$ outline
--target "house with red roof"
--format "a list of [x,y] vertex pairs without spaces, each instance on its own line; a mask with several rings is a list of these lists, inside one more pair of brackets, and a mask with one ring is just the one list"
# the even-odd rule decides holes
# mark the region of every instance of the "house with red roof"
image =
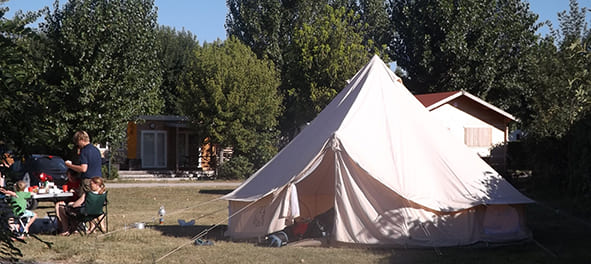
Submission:
[[506,146],[509,137],[508,124],[516,119],[514,116],[491,104],[465,91],[452,91],[448,92],[435,93],[415,95],[415,96],[457,139],[461,141],[481,157],[493,165],[501,166],[505,166]]

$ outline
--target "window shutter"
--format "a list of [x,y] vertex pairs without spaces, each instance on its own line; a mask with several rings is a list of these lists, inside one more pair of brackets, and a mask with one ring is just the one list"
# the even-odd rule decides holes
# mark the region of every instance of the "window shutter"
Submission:
[[472,147],[487,147],[491,146],[492,142],[492,128],[469,127],[464,127],[464,142],[467,146]]

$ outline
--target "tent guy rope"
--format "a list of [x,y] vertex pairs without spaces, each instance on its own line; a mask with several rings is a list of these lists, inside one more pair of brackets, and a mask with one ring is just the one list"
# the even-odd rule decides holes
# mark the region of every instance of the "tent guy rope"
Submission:
[[216,227],[223,223],[227,221],[234,216],[240,213],[255,203],[257,201],[253,201],[231,215],[221,221],[202,231],[193,237],[191,239],[189,242],[184,243],[176,248],[170,251],[169,252],[158,259],[154,261],[154,263],[158,262],[171,255],[174,253],[187,245],[194,243],[195,240],[200,238]]
[[[193,206],[188,207],[174,211],[173,212],[168,214],[169,216],[172,215],[178,214],[185,211],[199,207],[203,206],[216,201],[221,199],[219,197],[202,203],[199,203]],[[125,227],[108,232],[97,236],[98,238],[106,236],[123,231],[125,231],[128,229],[127,224]],[[150,221],[146,221],[144,222],[148,222]]]

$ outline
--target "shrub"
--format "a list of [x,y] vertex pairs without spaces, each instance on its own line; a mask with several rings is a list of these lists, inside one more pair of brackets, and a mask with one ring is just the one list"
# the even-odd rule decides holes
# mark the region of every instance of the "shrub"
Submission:
[[116,166],[111,165],[111,169],[109,174],[109,167],[107,163],[107,165],[103,165],[101,168],[102,175],[105,176],[105,179],[109,179],[110,180],[119,178],[118,169]]
[[242,156],[233,156],[230,160],[220,165],[218,172],[218,177],[224,179],[243,179],[247,178],[254,172],[253,165],[246,157]]

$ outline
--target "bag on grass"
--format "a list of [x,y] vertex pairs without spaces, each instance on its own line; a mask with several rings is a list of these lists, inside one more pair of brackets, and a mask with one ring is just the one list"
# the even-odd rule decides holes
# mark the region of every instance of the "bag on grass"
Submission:
[[285,246],[288,242],[288,238],[287,234],[283,231],[279,231],[268,235],[265,239],[266,243],[267,246],[272,247],[278,247]]

